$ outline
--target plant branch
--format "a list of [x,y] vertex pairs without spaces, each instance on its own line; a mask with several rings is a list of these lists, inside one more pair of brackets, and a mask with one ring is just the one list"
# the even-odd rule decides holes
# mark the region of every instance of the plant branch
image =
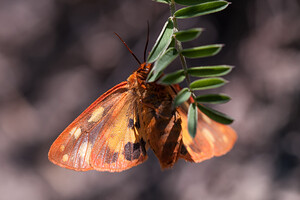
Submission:
[[[191,91],[193,99],[197,98],[196,97],[193,90],[190,87],[191,80],[190,79],[189,75],[187,71],[187,65],[185,57],[182,55],[181,51],[183,50],[181,42],[176,39],[176,37],[174,37],[175,42],[177,49],[179,53],[181,64],[183,68],[186,79],[187,85],[188,85],[188,89]],[[178,25],[176,17],[174,17],[174,14],[176,10],[175,3],[175,1],[173,0],[171,0],[170,5],[170,10],[174,26],[174,32],[178,32]]]

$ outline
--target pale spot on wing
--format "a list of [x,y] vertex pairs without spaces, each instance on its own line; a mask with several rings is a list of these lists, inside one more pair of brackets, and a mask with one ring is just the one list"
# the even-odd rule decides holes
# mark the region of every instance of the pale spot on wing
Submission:
[[71,136],[72,134],[76,140],[78,139],[81,134],[81,128],[75,127],[70,131]]
[[69,157],[66,153],[64,156],[63,154],[62,161],[64,162],[68,161]]
[[207,138],[210,143],[214,143],[215,142],[215,138],[214,138],[209,130],[205,128],[203,128],[202,132],[205,137]]
[[228,143],[228,139],[225,134],[224,136],[223,134],[222,138],[225,143]]
[[202,118],[206,123],[211,124],[212,123],[211,119],[204,114],[202,114]]
[[80,157],[83,159],[87,159],[85,161],[89,163],[89,160],[92,148],[92,144],[87,142],[85,142],[82,144],[81,145],[79,149],[79,153],[78,151]]
[[86,155],[86,162],[89,164],[91,152],[92,150],[92,145],[93,144],[89,143],[87,148]]
[[65,145],[61,145],[60,148],[60,152],[63,152],[65,149]]
[[89,120],[88,121],[89,123],[93,122],[97,122],[102,117],[104,109],[103,107],[100,107],[96,109],[92,114]]
[[85,156],[85,155],[87,148],[88,142],[83,142],[85,143],[82,143],[79,149],[79,152],[78,152],[81,158],[84,158]]

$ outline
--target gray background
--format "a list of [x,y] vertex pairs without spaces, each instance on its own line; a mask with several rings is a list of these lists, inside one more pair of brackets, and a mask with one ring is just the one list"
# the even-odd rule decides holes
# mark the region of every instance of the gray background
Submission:
[[[146,36],[147,19],[150,23],[150,47],[152,46],[169,14],[168,6],[147,0],[115,0],[0,0],[0,199],[6,200],[29,199],[34,200],[47,199],[64,199],[68,200],[85,199],[187,199],[216,200],[220,199],[245,200],[293,200],[300,199],[300,168],[299,164],[300,148],[299,121],[300,109],[299,105],[300,95],[299,87],[300,81],[300,3],[296,0],[232,0],[232,4],[223,12],[203,17],[180,21],[180,28],[202,27],[206,29],[198,40],[183,45],[187,47],[216,43],[226,44],[221,53],[215,57],[189,61],[189,66],[223,64],[230,64],[236,66],[231,74],[225,77],[231,82],[219,90],[233,97],[232,102],[216,107],[236,119],[233,126],[237,131],[239,138],[233,150],[225,156],[209,160],[197,165],[179,161],[172,170],[161,171],[158,162],[152,152],[147,162],[122,173],[76,172],[58,167],[48,161],[47,154],[49,147],[61,131],[101,94],[118,83],[124,80],[139,66],[113,33],[118,32],[137,55],[142,58]],[[178,64],[174,63],[170,70],[180,68]]]

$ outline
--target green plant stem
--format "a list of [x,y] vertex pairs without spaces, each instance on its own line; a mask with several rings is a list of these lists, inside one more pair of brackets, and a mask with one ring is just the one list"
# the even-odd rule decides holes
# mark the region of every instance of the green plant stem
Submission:
[[[197,98],[196,97],[193,90],[190,87],[191,80],[190,79],[189,75],[187,71],[187,65],[185,57],[181,54],[182,50],[183,50],[181,42],[179,41],[174,37],[176,46],[179,53],[180,59],[184,72],[186,78],[187,86],[188,84],[188,89],[191,91],[193,99]],[[178,25],[177,20],[174,16],[175,10],[176,12],[175,1],[173,0],[171,0],[170,5],[170,10],[174,26],[174,32],[178,32]]]

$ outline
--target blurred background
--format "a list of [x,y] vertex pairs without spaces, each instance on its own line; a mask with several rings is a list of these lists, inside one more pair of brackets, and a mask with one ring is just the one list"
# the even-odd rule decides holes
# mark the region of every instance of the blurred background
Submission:
[[[120,173],[112,173],[91,171],[87,172],[76,172],[58,167],[48,161],[47,153],[51,144],[64,128],[99,96],[118,83],[125,80],[139,66],[113,32],[118,32],[136,54],[142,60],[147,30],[147,19],[150,23],[150,47],[152,46],[169,14],[168,6],[148,0],[113,0],[0,0],[0,7],[0,200],[14,200],[23,199],[40,200],[63,199],[67,200],[122,199],[175,199],[193,200],[197,199],[214,200],[222,199],[239,200],[300,200],[300,122],[300,4],[299,0],[232,0],[232,4],[224,11],[212,15],[179,21],[180,28],[205,27],[204,31],[200,38],[190,43],[184,44],[185,47],[217,43],[226,44],[221,53],[211,58],[194,60],[189,60],[189,66],[223,64],[235,65],[233,72],[225,78],[231,82],[219,90],[233,97],[232,102],[216,107],[236,119],[233,125],[238,134],[238,140],[232,151],[226,155],[197,164],[180,161],[171,170],[161,171],[158,160],[151,151],[148,161],[141,165]],[[170,70],[181,67],[175,63]]]

